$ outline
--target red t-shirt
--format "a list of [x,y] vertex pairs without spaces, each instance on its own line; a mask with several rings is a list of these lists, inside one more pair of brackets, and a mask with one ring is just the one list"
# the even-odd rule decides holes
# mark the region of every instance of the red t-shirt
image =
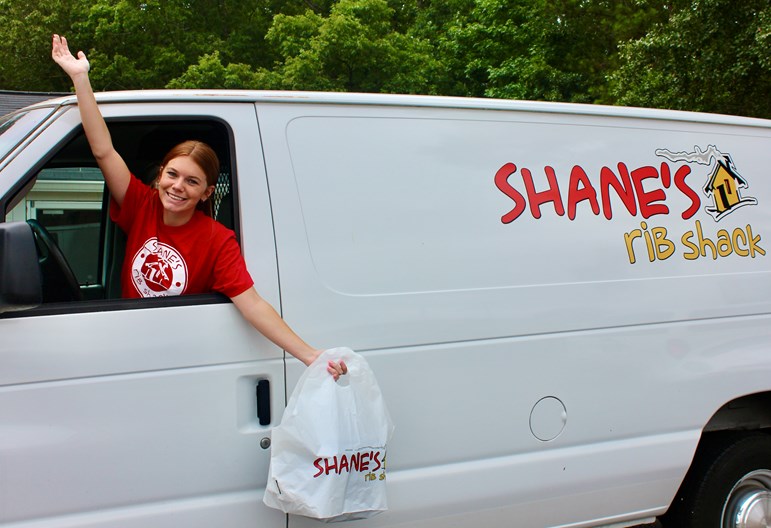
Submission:
[[126,251],[121,275],[123,298],[134,298],[217,292],[233,297],[242,293],[254,284],[248,272],[233,231],[228,229],[197,209],[190,221],[181,226],[168,226],[163,223],[163,208],[157,190],[144,185],[132,175],[122,207],[112,200],[110,212],[111,218],[127,235]]

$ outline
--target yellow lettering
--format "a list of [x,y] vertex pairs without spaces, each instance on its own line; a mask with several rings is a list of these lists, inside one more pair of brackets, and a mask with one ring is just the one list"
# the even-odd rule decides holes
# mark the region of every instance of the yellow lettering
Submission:
[[642,236],[642,232],[638,229],[636,229],[624,234],[624,239],[629,258],[630,264],[634,264],[636,261],[635,255],[633,247],[633,242],[636,238],[640,238]]
[[725,257],[730,255],[733,251],[733,247],[731,243],[731,240],[727,231],[722,229],[717,232],[718,237],[717,244],[716,243],[718,253],[721,257]]
[[641,222],[641,228],[645,231],[643,232],[646,243],[646,245],[649,259],[650,263],[655,261],[655,256],[653,243],[651,239],[650,233],[647,232],[647,222]]
[[694,235],[694,231],[687,231],[681,238],[681,242],[692,251],[684,253],[684,258],[688,260],[695,260],[699,258],[699,247],[690,240]]
[[716,260],[718,256],[717,250],[714,243],[708,238],[704,237],[700,221],[698,219],[696,222],[696,229],[698,241],[699,243],[700,253],[703,257],[707,255],[706,248],[709,247],[712,251],[713,256],[713,260]]
[[736,228],[732,234],[732,244],[735,251],[737,255],[744,257],[749,256],[750,254],[749,250],[742,248],[739,244],[739,237],[742,241],[742,245],[743,243],[746,248],[747,242],[747,238],[743,230]]
[[675,246],[671,241],[667,239],[667,229],[663,227],[656,227],[651,230],[656,246],[655,244],[656,255],[659,260],[665,260],[673,254],[675,250]]
[[754,258],[756,252],[764,256],[766,255],[766,251],[757,244],[761,241],[761,236],[754,237],[752,231],[751,225],[748,224],[746,227],[748,237],[750,241],[750,249],[751,257]]
[[[680,241],[684,249],[683,254],[684,259],[693,261],[705,257],[710,257],[714,260],[735,254],[740,257],[747,257],[766,256],[766,250],[760,246],[762,239],[761,235],[753,233],[752,226],[748,224],[745,228],[736,228],[731,231],[724,229],[719,229],[713,239],[704,233],[702,222],[696,219],[693,230],[689,230],[682,234]],[[668,228],[662,227],[649,227],[646,222],[640,222],[640,229],[636,229],[624,234],[624,240],[630,264],[635,264],[636,258],[635,245],[635,240],[642,238],[645,242],[650,262],[669,259],[675,252],[678,246],[669,238]]]

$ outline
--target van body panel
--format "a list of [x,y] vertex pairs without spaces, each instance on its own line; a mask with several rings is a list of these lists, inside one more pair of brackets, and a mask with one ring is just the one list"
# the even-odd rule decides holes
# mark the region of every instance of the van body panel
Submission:
[[[709,172],[676,160],[678,152],[716,144],[749,168],[771,163],[771,135],[765,130],[621,118],[346,106],[258,105],[274,208],[284,313],[314,343],[342,334],[353,348],[366,351],[392,409],[412,409],[399,417],[388,457],[393,511],[429,517],[455,511],[470,524],[476,510],[510,511],[522,526],[562,526],[592,510],[594,524],[633,511],[663,513],[680,484],[699,441],[698,432],[725,400],[767,389],[770,371],[763,358],[768,349],[771,282],[765,235],[771,227],[763,208],[748,206],[720,225],[705,210],[711,203],[701,193]],[[516,204],[496,186],[496,173],[509,162],[528,170],[541,194],[549,190],[548,171],[554,173],[562,213],[554,200],[542,203],[539,211],[527,206],[516,221],[501,220]],[[629,173],[642,172],[632,212],[610,191],[609,206],[602,203],[600,179],[604,170],[622,177],[621,163]],[[546,456],[580,474],[573,485],[563,472],[528,472],[514,463],[500,472],[527,478],[495,478],[475,466]],[[564,404],[564,417],[541,417],[566,422],[556,437],[542,442],[533,429],[541,399],[550,397]],[[614,446],[648,439],[654,443],[643,469],[637,456],[614,456]],[[643,233],[656,228],[676,250],[651,261]],[[635,505],[615,497],[620,477],[635,473]],[[759,203],[771,198],[771,188],[757,171],[748,192]],[[544,508],[512,506],[510,497],[524,498],[523,479]],[[738,252],[716,245],[722,226],[735,236]],[[372,521],[375,526],[397,525],[403,520],[390,511]],[[418,490],[431,488],[441,500],[430,509]],[[509,179],[525,200],[530,197],[517,172]],[[705,241],[705,254],[691,254],[700,237],[713,241],[716,251]],[[571,191],[581,193],[572,215],[568,210]],[[596,188],[597,211],[592,209],[588,186]],[[590,458],[581,449],[599,445],[604,447]],[[642,231],[629,247],[625,241],[636,230]]]
[[91,512],[45,518],[37,521],[3,523],[3,528],[79,528],[87,526],[89,528],[107,528],[117,526],[124,528],[150,528],[183,524],[201,528],[219,525],[230,526],[247,526],[254,523],[254,518],[259,518],[265,526],[286,526],[286,515],[275,510],[264,508],[261,503],[262,493],[255,491],[250,491],[184,499],[180,500],[158,502]]
[[[305,340],[320,349],[346,345],[364,354],[375,372],[397,428],[388,450],[389,511],[365,521],[368,527],[515,526],[526,528],[624,525],[664,513],[679,489],[709,420],[728,401],[771,390],[771,268],[769,264],[771,127],[763,120],[650,110],[429,97],[261,92],[150,92],[98,94],[107,123],[210,119],[226,127],[237,235],[258,290]],[[269,456],[266,441],[304,367],[253,331],[230,304],[196,305],[190,304],[102,312],[77,308],[47,315],[0,316],[0,425],[0,462],[10,470],[0,477],[0,522],[14,526],[192,526],[317,525],[316,521],[269,511],[261,503]],[[30,179],[80,129],[72,98],[64,98],[60,114],[20,150],[0,173],[0,202],[8,208]],[[271,383],[271,422],[259,425],[253,386],[264,378]]]
[[[683,475],[671,470],[677,458],[690,456],[692,446],[698,431],[587,446],[559,452],[552,451],[488,459],[480,463],[456,464],[396,472],[389,484],[389,511],[367,522],[372,526],[467,526],[479,523],[483,526],[492,526],[503,519],[514,519],[517,526],[528,527],[597,526],[606,524],[606,519],[624,520],[617,512],[624,511],[631,518],[641,518],[662,513],[668,505],[672,488],[678,486]],[[290,518],[290,526],[307,527],[317,525],[314,521],[297,516]],[[591,489],[585,488],[586,477],[590,472],[593,476]],[[512,493],[519,498],[515,503],[509,500]],[[587,521],[575,523],[579,518]]]
[[[293,168],[293,182],[277,171],[269,171],[274,201],[286,193],[288,207],[275,208],[276,219],[292,216],[277,228],[291,230],[284,239],[308,241],[309,256],[300,261],[294,254],[281,263],[289,274],[315,276],[319,293],[358,316],[357,329],[364,320],[377,321],[412,306],[410,312],[443,311],[436,319],[456,321],[451,327],[431,328],[430,314],[413,333],[393,332],[390,338],[360,344],[365,348],[507,336],[771,312],[769,265],[758,251],[744,258],[735,253],[715,259],[710,254],[689,260],[699,232],[716,242],[719,225],[702,210],[708,203],[704,197],[692,217],[684,221],[680,215],[694,207],[692,197],[661,183],[659,164],[667,164],[672,181],[679,166],[654,152],[718,144],[737,161],[744,159],[749,167],[771,164],[771,137],[767,132],[741,136],[731,126],[717,134],[705,128],[617,119],[583,118],[579,123],[553,116],[515,116],[505,123],[500,115],[469,113],[466,120],[446,118],[442,110],[408,111],[303,106],[276,110],[285,121],[266,135],[266,143],[287,138],[287,146],[271,143],[266,162]],[[557,176],[563,209],[567,209],[571,172],[579,166],[600,199],[599,178],[604,168],[650,169],[657,176],[641,180],[640,187],[656,197],[655,208],[667,208],[670,213],[644,218],[638,210],[633,216],[611,196],[605,211],[594,214],[587,200],[578,201],[574,220],[556,213],[551,203],[543,204],[537,220],[527,210],[515,221],[505,225],[500,219],[514,204],[495,184],[496,170],[513,160],[517,166],[529,169],[541,192],[545,191],[544,167],[551,167]],[[667,230],[669,239],[677,242],[677,255],[649,263],[645,241],[639,236],[632,245],[635,261],[632,265],[623,235],[642,229],[640,224]],[[750,224],[761,237],[768,220],[761,207],[747,207],[734,213],[729,234]],[[294,309],[307,311],[305,318],[327,332],[330,324],[342,324],[335,310],[320,309],[321,304],[296,302]],[[716,276],[730,275],[734,293],[722,302],[713,302]],[[749,190],[759,204],[771,194],[771,185],[757,176]],[[699,191],[709,175],[693,171],[686,181]],[[649,296],[664,290],[671,296],[665,306]],[[306,283],[287,280],[286,288],[305,292]],[[272,120],[261,112],[263,127]],[[559,145],[570,145],[569,152],[560,152]],[[489,323],[480,327],[479,314]],[[690,233],[685,245],[680,239]]]
[[[269,437],[272,424],[260,425],[257,414],[256,385],[261,379],[270,381],[272,416],[280,418],[285,402],[283,352],[248,326],[231,304],[209,304],[120,310],[120,299],[110,311],[95,311],[86,303],[60,307],[60,314],[0,319],[0,468],[0,524],[56,526],[170,526],[188,518],[191,526],[212,526],[212,519],[230,519],[234,526],[248,526],[256,516],[277,527],[285,523],[285,516],[254,501],[252,496],[266,484],[269,454],[259,443]],[[209,118],[225,123],[233,135],[232,148],[238,167],[250,168],[238,183],[253,205],[243,216],[251,233],[243,248],[260,294],[275,306],[280,306],[273,230],[267,190],[253,105],[128,105],[104,105],[101,110],[109,123],[120,120]],[[63,113],[9,163],[0,176],[3,200],[8,205],[17,185],[79,131],[80,120],[75,108]]]
[[[166,369],[150,372],[31,384],[1,390],[5,404],[1,411],[3,435],[3,509],[4,521],[24,520],[38,516],[49,517],[193,497],[212,496],[264,486],[268,460],[258,441],[269,432],[249,417],[254,394],[239,386],[247,380],[268,379],[272,384],[281,385],[282,361],[274,360],[220,366]],[[89,358],[103,351],[84,346],[80,357]],[[35,412],[23,414],[14,411],[35,402]],[[33,498],[46,496],[45,506]],[[216,452],[228,456],[211,457]]]
[[[476,515],[518,519],[521,525],[534,527],[572,525],[565,519],[588,519],[584,512],[594,512],[593,522],[635,511],[663,514],[680,485],[698,444],[701,429],[723,402],[747,394],[763,391],[771,374],[768,368],[757,368],[767,355],[768,318],[728,318],[720,326],[711,321],[561,334],[367,352],[367,358],[375,372],[390,409],[412,409],[400,415],[388,453],[390,510],[369,522],[377,526],[401,525],[402,515],[428,519],[455,511],[469,525]],[[566,407],[566,423],[559,437],[541,442],[531,430],[534,409],[542,397],[558,397]],[[512,503],[511,496],[540,496],[537,509],[529,501]],[[426,505],[428,489],[442,505]],[[545,470],[544,458],[553,462],[552,471]],[[628,490],[618,483],[629,480],[634,474]]]
[[[435,108],[453,111],[457,109],[510,112],[517,111],[541,115],[554,114],[584,116],[609,116],[674,121],[679,122],[735,125],[745,127],[768,128],[768,120],[747,117],[684,111],[588,104],[496,99],[398,94],[329,92],[302,92],[259,90],[233,90],[199,89],[193,90],[150,89],[139,91],[111,91],[95,94],[99,103],[135,103],[140,100],[145,103],[233,103],[267,103],[271,104],[286,103],[293,105],[334,105],[370,107]],[[32,105],[28,108],[47,107],[54,105],[77,105],[76,96],[70,95]]]

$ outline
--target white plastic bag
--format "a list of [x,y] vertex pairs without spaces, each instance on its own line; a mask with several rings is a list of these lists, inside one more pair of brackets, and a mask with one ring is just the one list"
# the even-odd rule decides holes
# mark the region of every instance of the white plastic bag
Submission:
[[[363,357],[347,348],[336,348],[325,351],[305,370],[291,396],[280,423],[272,432],[270,469],[264,499],[266,505],[283,511],[329,521],[338,521],[366,518],[387,509],[385,488],[386,480],[386,445],[393,431],[393,426],[373,372]],[[349,371],[336,382],[327,371],[328,360],[346,362]]]

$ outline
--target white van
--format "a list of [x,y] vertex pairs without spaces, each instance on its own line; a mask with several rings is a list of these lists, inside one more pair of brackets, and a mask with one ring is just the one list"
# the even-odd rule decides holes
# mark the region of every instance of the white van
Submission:
[[[763,120],[676,112],[557,104],[406,96],[256,92],[145,91],[97,95],[117,148],[136,175],[152,175],[163,152],[182,139],[202,139],[213,146],[223,162],[215,216],[235,229],[257,288],[304,339],[316,347],[348,346],[365,355],[376,373],[397,427],[388,453],[389,511],[356,525],[371,527],[621,527],[650,522],[670,509],[665,528],[731,528],[765,526],[771,519],[771,205],[771,123]],[[263,506],[272,431],[303,367],[252,329],[227,299],[216,294],[136,300],[118,298],[122,237],[108,218],[103,184],[83,135],[74,96],[24,109],[0,121],[0,394],[0,525],[6,528],[309,527],[318,523]]]

